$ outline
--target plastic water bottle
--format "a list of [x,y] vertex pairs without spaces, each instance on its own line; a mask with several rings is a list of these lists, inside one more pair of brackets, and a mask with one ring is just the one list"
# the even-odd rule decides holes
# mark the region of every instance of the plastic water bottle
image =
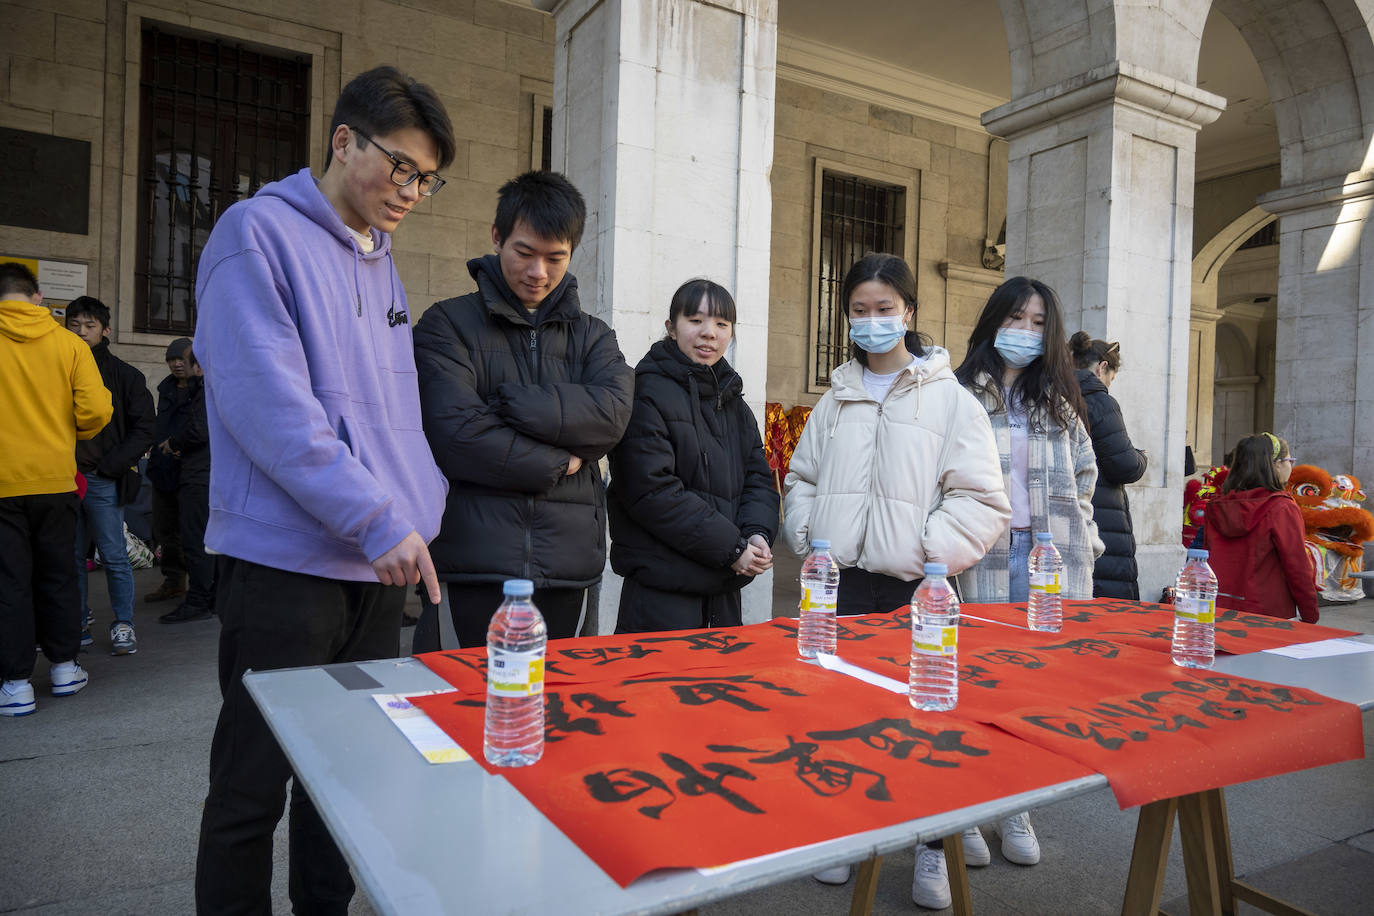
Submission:
[[485,759],[494,766],[527,766],[539,760],[544,749],[545,727],[544,671],[547,634],[545,622],[531,600],[533,585],[530,580],[508,580],[503,585],[504,600],[492,619],[488,631],[488,682],[484,734]]
[[1186,561],[1177,578],[1175,592],[1175,613],[1171,652],[1173,663],[1183,667],[1210,669],[1213,665],[1215,652],[1214,637],[1215,604],[1219,583],[1207,561],[1208,551],[1204,549],[1188,549]]
[[913,595],[911,609],[912,639],[908,689],[909,701],[914,708],[929,711],[946,711],[954,708],[957,702],[959,674],[957,651],[959,616],[959,600],[948,580],[946,564],[927,562],[924,566],[924,578]]
[[1060,591],[1060,579],[1063,569],[1063,561],[1053,542],[1051,532],[1036,532],[1036,544],[1029,554],[1029,580],[1028,625],[1032,631],[1059,632],[1062,628],[1062,609]]
[[819,653],[834,654],[836,650],[836,612],[839,577],[839,567],[830,552],[830,541],[816,538],[811,543],[812,549],[803,564],[800,576],[801,592],[799,607],[800,614],[798,638],[798,651],[801,658],[813,659]]

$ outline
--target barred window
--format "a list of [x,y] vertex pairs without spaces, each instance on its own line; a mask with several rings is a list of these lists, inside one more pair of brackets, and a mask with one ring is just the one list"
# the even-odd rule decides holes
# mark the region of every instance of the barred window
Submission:
[[197,262],[215,221],[232,203],[250,196],[266,184],[308,165],[310,102],[310,61],[305,56],[275,56],[228,41],[171,34],[152,26],[143,30],[140,92],[139,209],[135,287],[135,326],[140,332],[192,334],[195,326],[194,292]]
[[840,297],[844,275],[855,262],[869,252],[903,253],[906,204],[904,187],[820,168],[819,216],[813,268],[812,363],[812,386],[828,387],[831,371],[848,357],[847,307]]

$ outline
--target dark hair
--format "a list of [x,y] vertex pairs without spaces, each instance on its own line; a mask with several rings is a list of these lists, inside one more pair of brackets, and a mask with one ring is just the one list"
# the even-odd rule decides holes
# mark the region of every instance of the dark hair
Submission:
[[199,361],[194,352],[193,347],[188,347],[183,354],[188,361],[189,365],[194,366],[200,366]]
[[1083,330],[1072,335],[1069,341],[1069,347],[1077,369],[1092,369],[1102,362],[1106,362],[1111,372],[1119,371],[1121,362],[1119,343],[1112,343],[1099,339],[1093,339]]
[[529,171],[507,182],[498,190],[498,203],[494,222],[499,240],[504,241],[514,229],[516,222],[522,219],[538,235],[544,238],[568,242],[571,249],[575,249],[580,242],[586,218],[586,206],[583,196],[564,175],[551,171]]
[[[342,123],[371,137],[380,137],[405,128],[417,128],[428,134],[437,147],[440,169],[447,167],[455,159],[456,147],[453,127],[444,106],[433,89],[391,66],[380,66],[356,75],[342,89],[335,106],[330,131],[331,138]],[[326,171],[333,155],[327,155],[325,161]]]
[[1228,475],[1221,488],[1222,493],[1260,488],[1278,492],[1284,488],[1274,467],[1275,462],[1289,454],[1288,444],[1282,439],[1271,434],[1262,433],[1243,438],[1234,449]]
[[32,271],[24,265],[16,262],[5,262],[0,264],[0,296],[7,296],[15,294],[27,297],[31,297],[39,293],[37,281]]
[[88,315],[99,321],[104,329],[110,329],[111,313],[107,306],[95,297],[87,296],[80,296],[69,303],[66,308],[66,318],[70,319]]
[[736,320],[736,305],[730,293],[722,286],[708,279],[702,278],[695,278],[681,285],[673,295],[670,306],[669,322],[674,325],[678,317],[684,315],[690,316],[698,314],[703,298],[706,302],[706,312],[708,316],[723,318],[733,324]]
[[1031,297],[1038,294],[1043,301],[1045,314],[1042,332],[1043,353],[1018,374],[1013,386],[1016,396],[1026,407],[1031,421],[1041,427],[1049,417],[1062,428],[1069,429],[1076,415],[1087,426],[1086,410],[1064,339],[1064,329],[1058,297],[1052,288],[1039,281],[1023,277],[1015,277],[1006,281],[992,293],[969,338],[966,356],[954,374],[960,383],[991,398],[997,406],[994,412],[1007,409],[1001,386],[1005,364],[994,345],[997,332],[1007,318],[1020,315]]
[[[892,288],[914,312],[918,307],[915,278],[910,268],[902,258],[892,254],[869,252],[854,263],[846,273],[841,285],[841,300],[847,317],[851,295],[857,287],[868,281],[877,280]],[[933,345],[930,338],[914,329],[908,329],[903,342],[907,350],[917,357],[925,357],[927,348]],[[855,344],[850,343],[850,357],[867,368],[869,354]]]

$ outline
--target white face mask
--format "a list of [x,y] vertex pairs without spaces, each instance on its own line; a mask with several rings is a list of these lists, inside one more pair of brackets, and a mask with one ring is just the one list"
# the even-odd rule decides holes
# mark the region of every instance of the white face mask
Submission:
[[1002,328],[997,331],[994,343],[994,347],[1009,367],[1020,369],[1026,367],[1043,353],[1043,336],[1041,332],[1017,328]]
[[891,351],[904,338],[906,331],[905,316],[901,315],[859,317],[851,318],[849,335],[852,342],[869,354],[883,354]]

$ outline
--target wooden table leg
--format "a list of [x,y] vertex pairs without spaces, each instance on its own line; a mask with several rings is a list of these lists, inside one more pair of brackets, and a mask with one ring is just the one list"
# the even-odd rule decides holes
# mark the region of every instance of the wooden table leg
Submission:
[[882,856],[875,856],[860,864],[851,901],[850,916],[870,916],[875,896],[878,878],[882,860]]
[[[1211,813],[1214,802],[1209,791],[1184,796],[1179,799],[1178,810],[1179,829],[1188,889],[1190,914],[1222,914],[1218,866]],[[1229,888],[1230,874],[1225,879]]]
[[1178,801],[1175,797],[1144,805],[1140,809],[1130,869],[1122,911],[1123,916],[1154,916],[1158,912],[1168,853]]
[[1206,803],[1206,816],[1211,826],[1211,838],[1215,853],[1215,859],[1219,882],[1219,892],[1220,912],[1225,916],[1234,916],[1237,911],[1236,899],[1233,889],[1235,875],[1230,841],[1228,820],[1223,789],[1219,788],[1201,794]]
[[943,838],[942,844],[946,862],[952,901],[952,910],[955,916],[972,916],[973,910],[961,833]]

